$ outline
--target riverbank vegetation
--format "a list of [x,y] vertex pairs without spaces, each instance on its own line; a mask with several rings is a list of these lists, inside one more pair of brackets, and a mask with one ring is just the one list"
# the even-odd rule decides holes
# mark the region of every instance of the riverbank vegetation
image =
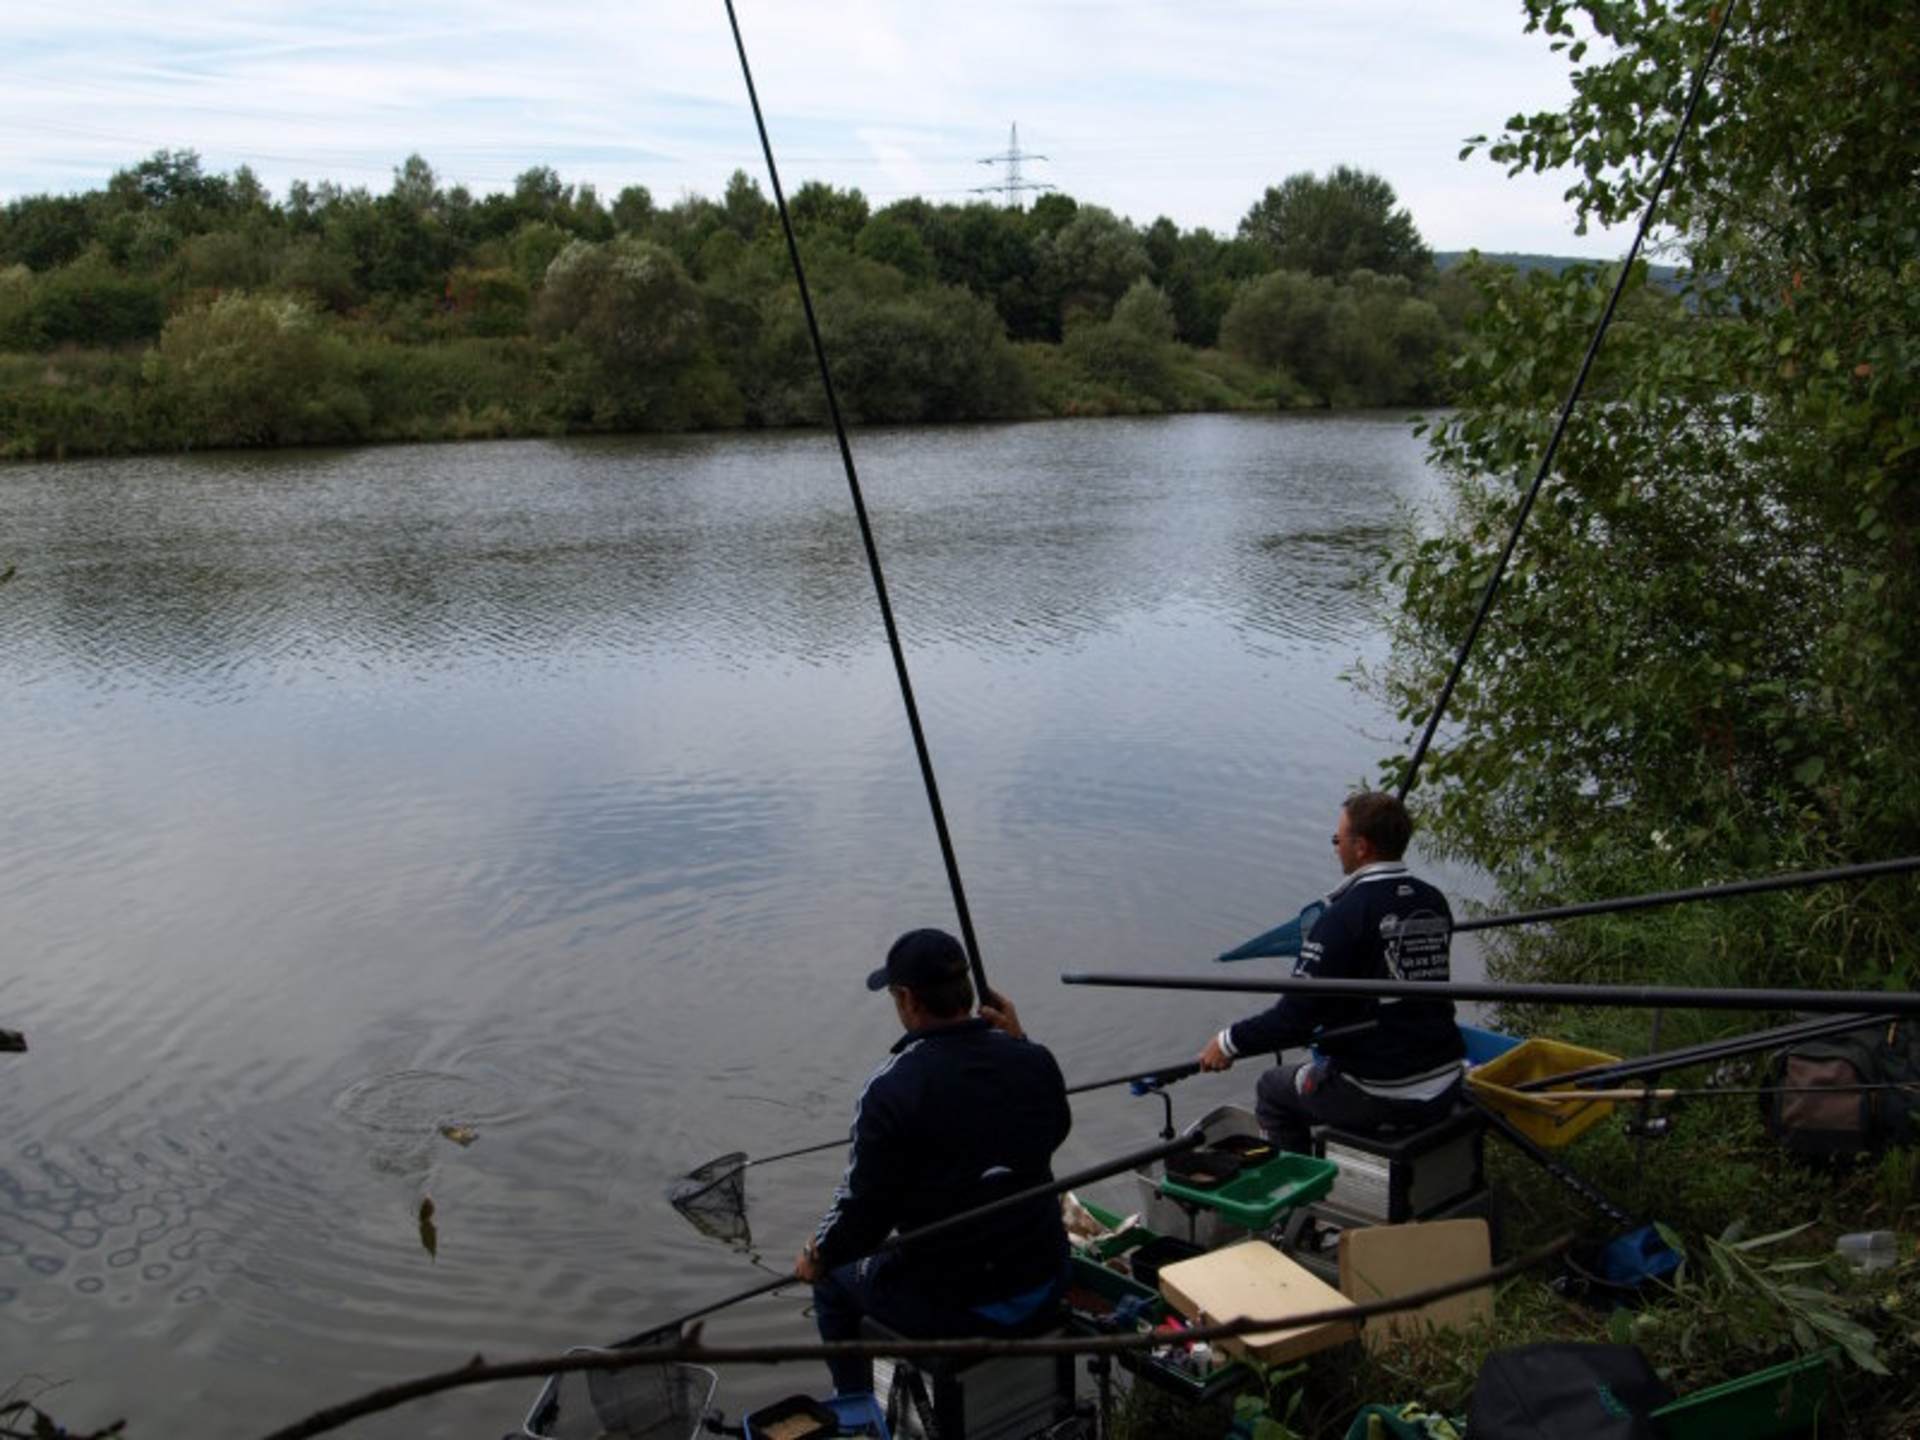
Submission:
[[[1502,911],[1920,853],[1920,190],[1920,135],[1911,123],[1920,49],[1902,7],[1837,0],[1757,1],[1737,9],[1721,61],[1661,208],[1671,258],[1696,277],[1678,305],[1650,305],[1610,329],[1596,375],[1605,403],[1579,407],[1416,791],[1429,845],[1492,876]],[[1611,276],[1539,271],[1490,295],[1458,360],[1459,408],[1433,434],[1452,499],[1440,528],[1406,536],[1391,574],[1398,615],[1392,662],[1370,678],[1411,729],[1422,723],[1479,599],[1601,310]],[[1920,884],[1903,877],[1496,935],[1490,969],[1503,979],[1911,990],[1920,966]],[[1897,1228],[1912,1285],[1916,1157],[1896,1149],[1874,1170],[1812,1173],[1788,1163],[1758,1127],[1751,1100],[1703,1100],[1674,1135],[1635,1158],[1618,1135],[1597,1133],[1567,1152],[1577,1167],[1611,1176],[1633,1204],[1685,1228],[1691,1249],[1735,1221],[1758,1233],[1815,1221],[1781,1249],[1829,1252],[1838,1229]],[[1529,0],[1534,25],[1582,60],[1576,28],[1609,44],[1580,70],[1568,110],[1516,117],[1489,154],[1516,169],[1570,168],[1579,213],[1608,225],[1636,220],[1720,11],[1704,3],[1649,11]],[[1911,1434],[1920,1403],[1910,1359],[1915,1332],[1899,1295],[1857,1309],[1901,1364],[1851,1391],[1845,1434]],[[1514,1027],[1628,1054],[1651,1049],[1645,1015],[1557,1012],[1507,1016]],[[1664,1362],[1724,1343],[1684,1296],[1632,1323]],[[1659,1049],[1752,1026],[1753,1020],[1679,1012],[1665,1016]],[[1777,1351],[1811,1348],[1806,1326],[1780,1326]]]
[[[521,174],[511,192],[476,197],[409,156],[386,194],[298,182],[277,202],[248,170],[209,174],[191,151],[160,151],[85,195],[18,198],[0,211],[0,456],[554,433],[789,425],[823,420],[823,399],[775,210],[752,179],[737,172],[718,201],[691,195],[664,209],[638,184],[609,202],[541,167]],[[1423,404],[1440,399],[1464,317],[1481,302],[1462,271],[1442,273],[1385,181],[1342,166],[1325,177],[1299,174],[1266,191],[1231,238],[1160,219],[1143,228],[1102,208],[1047,194],[1027,209],[905,200],[874,211],[859,191],[803,183],[791,202],[843,408],[857,422],[906,422],[1251,408]]]

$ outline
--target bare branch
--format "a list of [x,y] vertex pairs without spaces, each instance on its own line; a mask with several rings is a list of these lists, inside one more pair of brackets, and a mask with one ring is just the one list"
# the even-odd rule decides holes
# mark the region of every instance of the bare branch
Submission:
[[[365,1416],[452,1389],[497,1381],[540,1378],[564,1372],[622,1370],[644,1365],[695,1363],[706,1365],[765,1364],[847,1357],[980,1359],[1007,1356],[1111,1354],[1156,1348],[1168,1343],[1168,1337],[1151,1333],[1024,1340],[972,1339],[736,1346],[706,1346],[697,1327],[688,1341],[672,1346],[657,1346],[587,1355],[554,1355],[490,1365],[478,1354],[464,1367],[371,1391],[353,1400],[323,1409],[288,1427],[272,1432],[263,1440],[307,1440]],[[1549,1244],[1492,1269],[1392,1299],[1276,1318],[1242,1318],[1185,1329],[1178,1338],[1184,1342],[1202,1342],[1271,1330],[1293,1329],[1327,1323],[1355,1322],[1416,1309],[1445,1298],[1502,1283],[1563,1253],[1572,1243],[1572,1236],[1563,1236]]]

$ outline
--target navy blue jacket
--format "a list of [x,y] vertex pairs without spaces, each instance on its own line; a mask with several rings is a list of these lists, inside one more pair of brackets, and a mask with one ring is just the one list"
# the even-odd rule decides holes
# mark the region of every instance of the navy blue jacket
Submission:
[[[856,1105],[848,1167],[815,1236],[817,1254],[831,1268],[871,1254],[895,1231],[906,1232],[1052,1179],[1051,1156],[1070,1131],[1071,1117],[1062,1074],[1049,1051],[976,1018],[904,1035],[866,1084]],[[1024,1294],[1058,1277],[1065,1263],[1066,1242],[1057,1198],[1043,1197],[926,1243],[906,1245],[900,1259],[953,1302],[970,1306]]]
[[[1457,1075],[1465,1050],[1450,1000],[1385,1000],[1287,995],[1266,1012],[1231,1026],[1226,1033],[1236,1056],[1307,1044],[1316,1031],[1368,1020],[1379,1022],[1372,1031],[1315,1045],[1336,1070],[1381,1099],[1420,1098],[1449,1072]],[[1451,910],[1439,889],[1410,875],[1402,862],[1373,863],[1354,872],[1327,899],[1327,907],[1307,934],[1293,972],[1300,976],[1443,982],[1450,980]]]

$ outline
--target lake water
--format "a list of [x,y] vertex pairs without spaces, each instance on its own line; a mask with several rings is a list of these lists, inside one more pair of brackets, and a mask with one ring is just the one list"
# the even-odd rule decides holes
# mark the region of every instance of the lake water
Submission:
[[[856,1088],[895,1036],[889,1006],[859,981],[898,930],[953,921],[947,888],[834,446],[818,433],[151,458],[0,469],[0,676],[0,1024],[28,1032],[31,1054],[0,1058],[0,1380],[64,1381],[43,1403],[73,1427],[129,1416],[135,1434],[256,1435],[368,1387],[459,1363],[609,1340],[785,1268],[838,1173],[833,1153],[750,1171],[752,1248],[702,1238],[665,1203],[672,1178],[719,1151],[763,1154],[843,1133]],[[861,432],[854,442],[988,971],[1075,1081],[1182,1058],[1257,1000],[1062,988],[1062,969],[1208,969],[1207,957],[1284,917],[1337,879],[1328,838],[1339,796],[1400,746],[1393,724],[1340,678],[1384,647],[1367,586],[1400,505],[1430,505],[1438,488],[1404,416],[1178,418]],[[362,1436],[498,1436],[526,1409],[528,1386],[449,1395],[359,1426]],[[1062,1172],[1153,1142],[1159,1105],[1111,1091],[1081,1101]],[[758,1299],[712,1321],[713,1339],[805,1338],[803,1297]],[[726,1377],[728,1408],[823,1380],[806,1367]],[[1177,1087],[1181,1118],[1251,1091],[1246,1068]],[[438,1255],[424,1250],[416,1214],[433,1198]]]

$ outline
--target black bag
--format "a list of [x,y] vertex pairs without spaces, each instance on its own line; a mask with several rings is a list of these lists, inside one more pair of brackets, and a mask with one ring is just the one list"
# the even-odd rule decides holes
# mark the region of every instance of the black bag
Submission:
[[1920,1083],[1920,1027],[1895,1019],[1791,1046],[1768,1068],[1769,1084],[1800,1091],[1762,1096],[1762,1110],[1769,1132],[1790,1152],[1810,1159],[1865,1155],[1920,1140],[1920,1089],[1867,1091],[1827,1087]]
[[1475,1440],[1658,1440],[1658,1431],[1648,1416],[1675,1397],[1636,1347],[1556,1342],[1529,1345],[1493,1352],[1482,1366],[1469,1403],[1468,1434]]

